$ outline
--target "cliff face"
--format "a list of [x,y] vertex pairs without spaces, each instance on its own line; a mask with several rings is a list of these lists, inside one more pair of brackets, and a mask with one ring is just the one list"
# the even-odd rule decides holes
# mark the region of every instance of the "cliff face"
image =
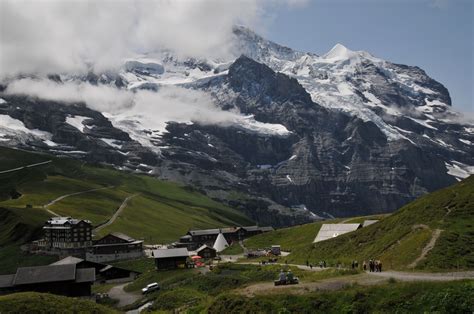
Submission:
[[[420,68],[395,64],[376,58],[365,52],[356,52],[339,45],[323,56],[300,52],[272,43],[244,28],[236,28],[237,51],[240,56],[219,63],[194,59],[181,60],[168,52],[153,62],[128,61],[119,73],[65,78],[74,81],[136,93],[142,90],[159,93],[162,87],[172,85],[205,94],[224,112],[237,113],[240,118],[232,123],[201,123],[197,121],[180,122],[167,117],[165,112],[141,112],[137,110],[119,116],[91,109],[83,103],[55,102],[3,92],[5,85],[0,90],[0,142],[4,145],[68,156],[94,162],[112,164],[121,169],[146,173],[165,179],[181,182],[239,209],[260,223],[279,226],[305,222],[320,216],[349,216],[392,211],[423,194],[449,185],[474,172],[474,126],[450,108],[451,99],[445,87],[429,77]],[[62,84],[64,77],[51,75],[49,80]],[[158,121],[166,121],[164,130],[159,130]]]

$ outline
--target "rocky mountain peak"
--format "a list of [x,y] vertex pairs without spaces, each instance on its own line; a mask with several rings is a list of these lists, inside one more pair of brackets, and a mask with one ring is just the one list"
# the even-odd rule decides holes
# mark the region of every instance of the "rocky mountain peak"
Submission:
[[242,55],[230,66],[228,76],[232,87],[238,92],[244,92],[250,97],[257,97],[263,99],[265,103],[276,102],[281,103],[288,101],[305,104],[311,104],[312,101],[310,96],[297,80],[284,74],[275,72],[271,68],[244,55]]

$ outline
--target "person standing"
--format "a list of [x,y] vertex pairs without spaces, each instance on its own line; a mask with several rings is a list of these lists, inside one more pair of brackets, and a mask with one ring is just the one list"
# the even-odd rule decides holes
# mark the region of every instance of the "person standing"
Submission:
[[363,270],[366,271],[367,269],[367,264],[365,260],[364,259],[362,266],[363,266]]

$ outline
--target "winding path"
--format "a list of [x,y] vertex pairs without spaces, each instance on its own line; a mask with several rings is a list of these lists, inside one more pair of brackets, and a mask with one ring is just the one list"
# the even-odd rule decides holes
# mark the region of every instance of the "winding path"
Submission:
[[236,289],[236,293],[251,297],[257,294],[278,294],[285,290],[285,294],[304,294],[312,291],[325,290],[338,290],[351,285],[356,284],[366,286],[380,284],[386,282],[391,278],[401,281],[449,281],[469,279],[474,279],[474,271],[449,273],[409,273],[393,271],[378,273],[365,273],[354,275],[324,279],[313,282],[302,282],[298,285],[274,286],[273,282],[256,283],[243,288]]
[[415,268],[420,261],[424,259],[429,252],[433,249],[440,235],[443,230],[439,229],[435,229],[432,233],[432,236],[430,240],[422,250],[420,256],[415,259],[412,263],[407,266],[410,268]]
[[115,212],[111,218],[106,222],[105,223],[98,226],[92,231],[97,232],[99,231],[107,226],[111,225],[125,208],[126,208],[128,201],[139,194],[138,193],[129,196],[124,200],[120,206]]
[[23,169],[30,168],[42,165],[48,164],[52,162],[52,160],[48,160],[48,161],[32,164],[24,166],[11,169],[7,170],[0,171],[0,174],[8,173],[21,170]]
[[441,273],[432,273],[410,272],[387,271],[379,273],[378,272],[366,273],[372,276],[376,276],[386,278],[393,278],[397,280],[404,281],[446,281],[463,280],[467,279],[474,280],[474,271],[457,272]]
[[124,287],[129,283],[127,283],[112,287],[108,293],[109,297],[116,300],[119,300],[118,307],[121,307],[132,304],[140,298],[140,295],[124,291]]
[[59,217],[60,215],[49,209],[48,208],[48,207],[53,205],[58,202],[68,197],[82,194],[100,190],[113,188],[111,187],[104,187],[100,188],[97,188],[79,192],[72,193],[64,195],[61,196],[55,199],[43,206],[44,209],[53,215]]

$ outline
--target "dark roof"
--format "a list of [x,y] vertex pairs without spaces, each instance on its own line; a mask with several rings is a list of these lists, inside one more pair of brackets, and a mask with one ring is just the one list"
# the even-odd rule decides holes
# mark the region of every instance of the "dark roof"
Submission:
[[194,236],[195,235],[217,235],[220,233],[226,234],[227,233],[233,233],[238,231],[239,229],[240,231],[240,227],[227,227],[225,228],[203,229],[201,230],[192,230],[188,231],[189,234]]
[[175,248],[171,249],[161,249],[153,250],[153,255],[155,259],[157,258],[161,258],[180,257],[188,257],[189,253],[187,249],[185,248]]
[[246,226],[242,228],[245,229],[247,231],[255,231],[259,229],[259,227],[257,226]]
[[206,229],[202,230],[191,230],[188,232],[189,234],[194,236],[197,235],[212,235],[220,233],[220,230],[218,229]]
[[253,226],[246,226],[241,228],[245,229],[247,231],[261,231],[263,232],[268,231],[272,231],[274,230],[273,227],[269,226],[265,227]]
[[15,274],[11,274],[7,275],[0,275],[0,288],[4,288],[13,286],[13,282],[15,277]]
[[76,272],[76,276],[75,280],[77,283],[84,282],[94,282],[95,280],[95,269],[93,268],[86,268],[84,269],[77,269]]
[[102,273],[107,271],[111,269],[118,270],[129,271],[127,272],[133,273],[140,274],[142,273],[134,270],[131,270],[114,266],[110,265],[106,265],[106,266],[98,271],[101,273]]
[[111,233],[109,234],[115,237],[119,238],[128,242],[134,242],[135,240],[135,239],[129,236],[122,233],[116,232]]
[[14,285],[19,285],[35,283],[49,282],[66,281],[70,281],[75,280],[76,272],[76,264],[66,264],[64,265],[50,265],[46,266],[26,267],[18,268],[15,277],[14,281]]
[[36,284],[54,282],[73,281],[77,283],[86,282],[95,282],[95,268],[76,269],[76,264],[64,264],[62,265],[54,265],[30,267],[24,267],[18,268],[16,274],[4,275],[0,276],[0,288],[6,288],[19,285]]
[[93,247],[106,247],[121,246],[125,246],[133,244],[139,244],[145,242],[142,240],[136,240],[132,242],[119,243],[103,244],[94,244]]

